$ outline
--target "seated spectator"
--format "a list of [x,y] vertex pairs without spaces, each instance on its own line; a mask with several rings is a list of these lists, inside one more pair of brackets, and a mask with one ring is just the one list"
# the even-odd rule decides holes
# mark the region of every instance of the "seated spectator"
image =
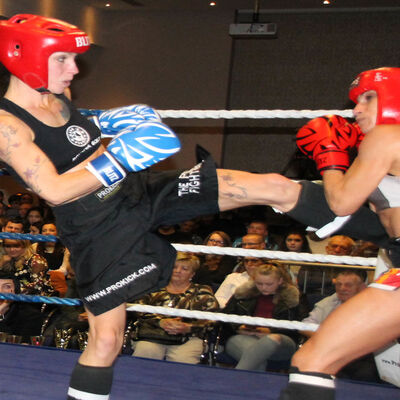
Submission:
[[265,260],[261,258],[248,257],[244,257],[243,263],[245,270],[242,272],[234,272],[228,275],[227,276],[218,289],[215,294],[216,299],[217,298],[220,308],[224,308],[227,303],[234,293],[238,287],[252,279],[254,272],[260,265],[265,264]]
[[[202,336],[207,322],[203,320],[195,320],[152,314],[141,314],[138,318],[135,335],[134,350],[133,356],[181,362],[193,364],[199,363],[200,357],[203,351],[203,343]],[[213,311],[218,310],[218,303],[209,287],[192,283],[191,280],[199,266],[199,259],[195,256],[178,253],[174,268],[168,285],[160,291],[148,294],[136,303],[157,306],[161,306],[192,310]]]
[[32,235],[37,235],[41,234],[41,232],[43,224],[40,222],[33,222],[29,227],[28,233]]
[[[65,276],[67,272],[67,264],[69,264],[69,260],[70,254],[67,248],[63,245],[61,241],[51,242],[52,241],[46,242],[39,242],[33,243],[32,247],[33,251],[37,253],[47,260],[48,268],[50,270],[57,270],[61,271]],[[55,221],[47,221],[42,225],[41,234],[46,236],[58,236],[58,230]]]
[[266,249],[266,245],[264,239],[265,238],[261,235],[256,233],[250,233],[242,237],[242,240],[240,244],[240,247],[247,249],[251,249],[264,250]]
[[[30,336],[37,336],[41,334],[41,328],[45,318],[45,314],[40,313],[31,303],[15,302],[11,300],[0,300],[0,331],[13,335],[22,336],[22,343],[30,343]],[[20,293],[20,286],[19,282],[14,275],[4,271],[0,271],[0,293]]]
[[16,217],[19,216],[19,207],[21,203],[21,193],[14,193],[8,197],[8,203],[9,207],[6,211],[6,216],[10,218]]
[[47,273],[48,268],[46,260],[38,254],[33,252],[29,241],[25,240],[4,239],[5,254],[0,261],[0,268],[14,274],[21,284],[21,293],[26,294],[50,296],[54,294],[54,290],[50,282]]
[[35,223],[39,223],[43,224],[44,220],[43,208],[39,207],[32,207],[28,209],[25,219],[26,221],[26,225],[29,229],[29,226]]
[[[335,279],[333,280],[335,288],[335,293],[325,298],[317,303],[309,314],[302,322],[320,324],[327,318],[329,314],[342,304],[347,301],[361,291],[366,288],[366,280],[367,276],[366,271],[357,269],[344,269],[339,271]],[[336,376],[342,378],[367,381],[376,382],[380,381],[373,354],[369,354],[350,363],[339,372]],[[307,338],[311,337],[315,331],[300,331],[301,334]]]
[[190,236],[190,242],[196,245],[201,245],[203,244],[203,240],[196,232],[197,224],[197,220],[193,219],[191,220],[183,221],[183,222],[179,224],[179,227],[178,232],[185,234]]
[[166,240],[170,243],[178,243],[191,244],[192,242],[192,238],[190,234],[184,232],[178,231],[177,226],[173,225],[161,225],[157,230],[156,234]]
[[21,202],[19,207],[18,210],[18,216],[23,219],[24,222],[26,222],[26,218],[29,210],[32,208],[32,204],[31,203]]
[[[2,229],[3,232],[12,233],[23,233],[24,227],[23,220],[19,217],[8,217],[6,222]],[[2,239],[0,249],[0,260],[5,255],[5,251],[4,246],[3,247],[4,241]],[[0,263],[0,267],[1,269],[1,265]]]
[[[243,236],[241,241],[240,246],[241,247],[245,249],[260,250],[265,250],[265,244],[264,237],[259,234],[254,233],[250,234],[247,234]],[[233,270],[234,272],[238,272],[240,273],[245,271],[245,267],[243,263],[243,257],[237,257],[236,260],[236,264]]]
[[[269,233],[267,221],[263,220],[253,220],[248,224],[246,229],[248,234],[253,234],[262,235],[265,245],[264,249],[269,250],[276,250],[280,247],[278,245]],[[233,242],[233,247],[241,247],[242,238],[238,238]]]
[[[193,278],[193,282],[200,284],[211,286],[214,291],[215,292],[228,274],[230,274],[233,270],[235,262],[235,257],[225,255],[207,254],[199,255],[200,261],[200,267]],[[229,236],[223,231],[213,231],[204,241],[204,245],[208,246],[227,247],[231,247],[231,241]]]
[[[285,233],[283,240],[280,250],[283,251],[293,252],[312,253],[305,233],[303,229],[297,228],[291,228]],[[288,264],[283,264],[286,269],[290,275],[292,279],[293,283],[297,285],[297,279],[298,273],[300,269],[300,265]]]
[[[323,297],[334,293],[334,288],[332,284],[332,280],[334,273],[334,269],[325,267],[317,268],[319,267],[301,267],[298,273],[298,285],[300,290],[308,295],[311,307]],[[338,256],[351,255],[354,247],[355,243],[350,237],[342,235],[335,235],[330,237],[326,247],[326,254]]]
[[[271,264],[265,264],[256,269],[253,281],[244,284],[237,289],[224,309],[224,313],[258,317],[291,320],[299,320],[299,292],[297,288],[285,279],[280,268]],[[295,331],[256,326],[225,324],[225,337],[228,337],[225,348],[226,353],[238,361],[237,369],[265,371],[269,360],[290,360],[296,349],[297,335]]]
[[8,218],[6,225],[5,225],[3,230],[4,232],[15,233],[23,233],[24,227],[23,220],[18,216],[16,217],[12,217]]

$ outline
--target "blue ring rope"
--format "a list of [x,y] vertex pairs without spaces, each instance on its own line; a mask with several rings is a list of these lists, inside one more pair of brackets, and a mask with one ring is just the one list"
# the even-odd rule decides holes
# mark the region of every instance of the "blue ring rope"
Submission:
[[8,293],[0,293],[0,299],[18,301],[24,302],[41,303],[52,304],[72,306],[78,306],[84,304],[80,299],[62,298],[55,297],[39,296],[28,295]]
[[18,233],[4,232],[0,232],[0,239],[5,239],[24,240],[28,240],[36,242],[56,242],[58,241],[58,237],[53,235],[38,235],[24,234]]

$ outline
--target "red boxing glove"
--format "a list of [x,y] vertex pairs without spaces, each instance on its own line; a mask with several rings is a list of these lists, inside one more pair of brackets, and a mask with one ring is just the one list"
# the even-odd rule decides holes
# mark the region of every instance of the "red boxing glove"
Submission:
[[322,175],[323,171],[331,169],[346,171],[350,165],[350,161],[348,151],[356,146],[360,130],[345,119],[336,115],[328,115],[330,116],[319,117],[310,121],[298,131],[296,138],[297,145],[301,151],[316,162],[317,168]]

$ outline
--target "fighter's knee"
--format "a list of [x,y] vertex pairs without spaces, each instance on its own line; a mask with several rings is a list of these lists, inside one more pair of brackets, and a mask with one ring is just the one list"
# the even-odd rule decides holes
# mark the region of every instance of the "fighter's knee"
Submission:
[[90,341],[91,341],[92,345],[96,347],[96,352],[99,356],[108,357],[111,355],[113,356],[117,356],[122,346],[123,338],[123,332],[113,329],[106,329],[95,332],[88,336]]

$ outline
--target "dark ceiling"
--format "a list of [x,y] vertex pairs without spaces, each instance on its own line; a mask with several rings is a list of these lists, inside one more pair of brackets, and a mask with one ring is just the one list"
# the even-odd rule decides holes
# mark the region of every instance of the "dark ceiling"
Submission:
[[[92,6],[112,10],[123,10],[148,9],[161,10],[165,9],[188,10],[203,10],[210,8],[229,10],[244,9],[254,9],[257,7],[260,9],[282,9],[329,8],[333,9],[338,8],[391,7],[400,7],[400,0],[330,0],[331,5],[323,5],[323,0],[215,0],[217,6],[213,7],[208,6],[211,0],[81,0]],[[106,7],[107,2],[111,4],[111,7]]]

